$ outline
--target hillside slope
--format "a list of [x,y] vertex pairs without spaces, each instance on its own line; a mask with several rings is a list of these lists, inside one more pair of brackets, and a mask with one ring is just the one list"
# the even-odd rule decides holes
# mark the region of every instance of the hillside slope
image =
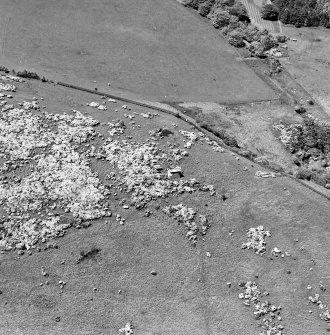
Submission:
[[[105,197],[113,216],[86,220],[87,208],[96,215],[103,207],[102,195],[98,200],[78,197],[79,189],[57,201],[63,205],[55,209],[42,196],[35,198],[32,193],[30,204],[42,204],[41,208],[28,210],[18,201],[13,209],[38,217],[71,217],[79,204],[83,204],[64,236],[37,241],[34,248],[27,250],[18,246],[7,225],[2,226],[2,245],[12,245],[14,250],[0,254],[1,321],[0,332],[6,334],[115,334],[130,321],[134,328],[134,334],[259,334],[267,322],[255,319],[253,301],[247,307],[238,296],[245,290],[239,282],[254,281],[262,293],[269,292],[261,300],[267,300],[278,309],[275,316],[276,324],[284,327],[283,334],[324,334],[328,324],[319,318],[319,309],[316,304],[308,303],[308,297],[318,293],[323,303],[329,302],[329,292],[319,288],[329,286],[328,242],[329,236],[328,218],[330,214],[328,201],[292,180],[284,177],[260,178],[255,175],[261,168],[220,148],[179,119],[134,106],[124,106],[119,102],[106,101],[92,94],[80,93],[57,86],[30,81],[16,84],[18,92],[1,92],[14,98],[3,97],[3,110],[1,114],[1,132],[10,125],[9,116],[16,118],[13,108],[23,101],[35,101],[35,105],[24,104],[21,120],[50,116],[49,129],[39,128],[51,143],[44,148],[34,149],[29,153],[37,165],[31,164],[27,170],[23,166],[4,172],[7,182],[1,181],[2,215],[6,222],[16,216],[10,213],[3,190],[14,191],[32,181],[31,175],[40,176],[35,181],[40,188],[49,183],[42,174],[49,166],[40,164],[43,160],[70,145],[94,176],[87,183],[97,178],[100,184],[93,184]],[[262,256],[249,249],[242,249],[242,243],[248,241],[247,230],[262,225],[272,235],[264,240],[266,249]],[[170,167],[180,166],[183,173],[180,178],[170,179],[156,175],[150,167],[156,159],[166,173]],[[191,221],[178,221],[170,207],[180,205],[194,209],[197,229]],[[26,151],[12,150],[15,143],[2,140],[4,155],[22,155]],[[173,195],[147,197],[157,184],[159,191],[172,190]],[[144,208],[137,209],[141,199],[135,191],[140,185],[149,186],[140,190],[146,203]],[[146,179],[136,179],[132,191],[126,192],[130,178],[138,178],[144,170]],[[70,191],[80,179],[76,176],[62,188]],[[101,122],[76,132],[76,127],[84,127],[85,117],[90,117],[88,123]],[[87,106],[91,101],[106,106],[107,110]],[[24,136],[37,145],[27,127]],[[53,145],[51,132],[57,132],[55,139],[61,146]],[[61,191],[57,183],[45,191]],[[110,194],[104,193],[101,185],[109,185]],[[275,247],[281,250],[276,257],[270,253]],[[119,155],[114,165],[110,162],[112,155]],[[130,162],[141,172],[134,175]],[[15,238],[22,239],[25,235],[19,230]],[[116,142],[120,146],[111,151]],[[70,163],[74,169],[74,155]],[[11,199],[23,199],[17,195]],[[203,224],[203,216],[209,221]],[[178,220],[184,211],[177,214]],[[100,155],[93,156],[92,150]],[[155,150],[147,151],[154,145]]]

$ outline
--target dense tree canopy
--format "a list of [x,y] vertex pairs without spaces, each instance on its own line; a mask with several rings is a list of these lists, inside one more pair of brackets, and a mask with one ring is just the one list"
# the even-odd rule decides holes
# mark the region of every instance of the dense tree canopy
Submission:
[[263,19],[268,20],[277,20],[278,18],[278,11],[277,7],[273,4],[267,4],[265,5],[264,5],[261,11],[261,15]]
[[330,28],[330,22],[329,18],[330,10],[330,0],[275,0],[274,3],[278,9],[279,19],[285,24],[293,24],[298,27],[302,26],[313,27],[322,26]]

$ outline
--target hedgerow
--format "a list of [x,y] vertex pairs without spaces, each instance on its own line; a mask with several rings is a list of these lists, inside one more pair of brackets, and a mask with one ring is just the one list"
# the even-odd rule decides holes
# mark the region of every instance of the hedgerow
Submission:
[[17,72],[16,75],[23,78],[37,79],[38,80],[40,79],[39,75],[35,72],[32,72],[25,70],[21,72]]

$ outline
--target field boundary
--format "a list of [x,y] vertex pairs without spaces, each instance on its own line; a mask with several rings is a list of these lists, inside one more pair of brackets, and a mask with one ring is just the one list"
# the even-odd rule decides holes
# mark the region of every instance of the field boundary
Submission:
[[[254,161],[253,159],[240,155],[237,151],[223,143],[223,141],[220,141],[218,137],[198,125],[195,120],[183,114],[179,111],[174,112],[173,110],[164,108],[157,106],[152,105],[152,103],[148,103],[142,102],[135,100],[117,96],[110,94],[70,84],[61,82],[56,83],[61,86],[78,90],[90,93],[97,95],[104,96],[122,101],[155,110],[174,116],[186,122],[191,125],[198,130],[209,137],[227,150],[237,155],[250,161],[254,164],[259,166],[264,169],[274,172],[278,172],[270,167],[264,166]],[[327,195],[316,189],[310,185],[308,185],[301,180],[285,172],[281,172],[281,176],[289,178],[314,192],[330,201],[330,196]]]

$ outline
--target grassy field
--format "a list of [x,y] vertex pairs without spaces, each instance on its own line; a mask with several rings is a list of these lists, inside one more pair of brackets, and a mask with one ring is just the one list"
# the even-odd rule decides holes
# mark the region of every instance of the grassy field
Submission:
[[[148,217],[144,216],[145,210],[123,209],[120,199],[131,197],[128,193],[118,191],[118,197],[111,196],[110,205],[113,216],[109,219],[94,220],[88,229],[71,228],[65,236],[54,240],[59,247],[38,252],[32,248],[32,255],[6,252],[0,255],[1,318],[0,323],[0,334],[118,334],[118,330],[131,320],[136,334],[224,334],[250,335],[262,332],[261,320],[254,320],[252,307],[246,307],[238,297],[240,281],[256,281],[261,290],[270,292],[266,299],[282,307],[281,314],[285,334],[324,334],[328,325],[319,319],[317,305],[308,305],[308,296],[319,292],[318,285],[321,280],[326,288],[330,284],[327,253],[329,205],[325,199],[291,180],[284,177],[265,179],[255,177],[258,166],[242,158],[238,159],[229,152],[215,152],[212,147],[199,140],[188,150],[189,156],[175,163],[183,168],[184,179],[195,178],[202,183],[214,185],[217,193],[212,196],[204,192],[187,193],[150,202],[146,208],[154,213]],[[108,110],[104,111],[85,106],[92,101],[104,102],[100,97],[34,81],[20,84],[10,103],[15,105],[23,100],[31,101],[32,97],[43,98],[42,104],[47,112],[72,115],[72,109],[79,110],[84,114],[100,121],[95,130],[107,137],[107,126],[103,123],[121,120],[127,125],[123,135],[114,135],[115,139],[140,143],[149,138],[149,131],[165,127],[173,133],[156,141],[158,148],[164,150],[174,143],[182,147],[188,140],[179,134],[179,130],[193,131],[183,121],[164,114],[151,119],[138,116],[148,110],[130,105],[127,110],[121,108],[121,103],[107,103]],[[162,207],[183,203],[209,218],[210,227],[203,239],[199,236],[196,248],[187,240],[185,227],[161,211]],[[242,242],[246,241],[246,230],[262,224],[272,234],[267,240],[265,255],[259,256],[251,250],[241,249]],[[107,183],[105,175],[115,170],[109,163],[92,159],[91,167],[103,183]],[[98,254],[77,263],[82,251],[86,252],[94,248],[101,249]],[[290,257],[274,257],[270,251],[275,247],[290,253]],[[134,121],[142,127],[137,129],[125,115],[132,115],[137,112]],[[321,293],[322,301],[327,302],[330,298],[328,290]],[[116,221],[117,212],[127,220],[123,225]],[[59,285],[59,280],[67,282],[62,290]],[[13,173],[5,173],[10,184]],[[42,268],[48,273],[42,276]],[[38,243],[42,250],[45,244]],[[309,284],[313,290],[306,290]]]
[[330,67],[330,31],[325,29],[317,29],[299,28],[284,26],[283,29],[283,33],[292,39],[296,39],[297,41],[290,40],[288,43],[290,57],[282,61],[288,70],[303,87],[309,91],[312,95],[325,109],[330,116],[330,87],[329,83]]
[[[0,2],[2,19],[0,23],[0,63],[10,68],[32,70],[49,78],[90,87],[97,87],[115,92],[125,91],[142,96],[146,99],[160,101],[217,101],[228,102],[270,99],[274,98],[274,92],[245,65],[235,60],[236,53],[212,26],[207,23],[196,13],[187,9],[174,0],[140,0],[136,1],[122,0],[96,0],[92,2],[86,0],[52,1],[27,0],[23,2],[6,0]],[[106,85],[110,81],[111,89]]]

